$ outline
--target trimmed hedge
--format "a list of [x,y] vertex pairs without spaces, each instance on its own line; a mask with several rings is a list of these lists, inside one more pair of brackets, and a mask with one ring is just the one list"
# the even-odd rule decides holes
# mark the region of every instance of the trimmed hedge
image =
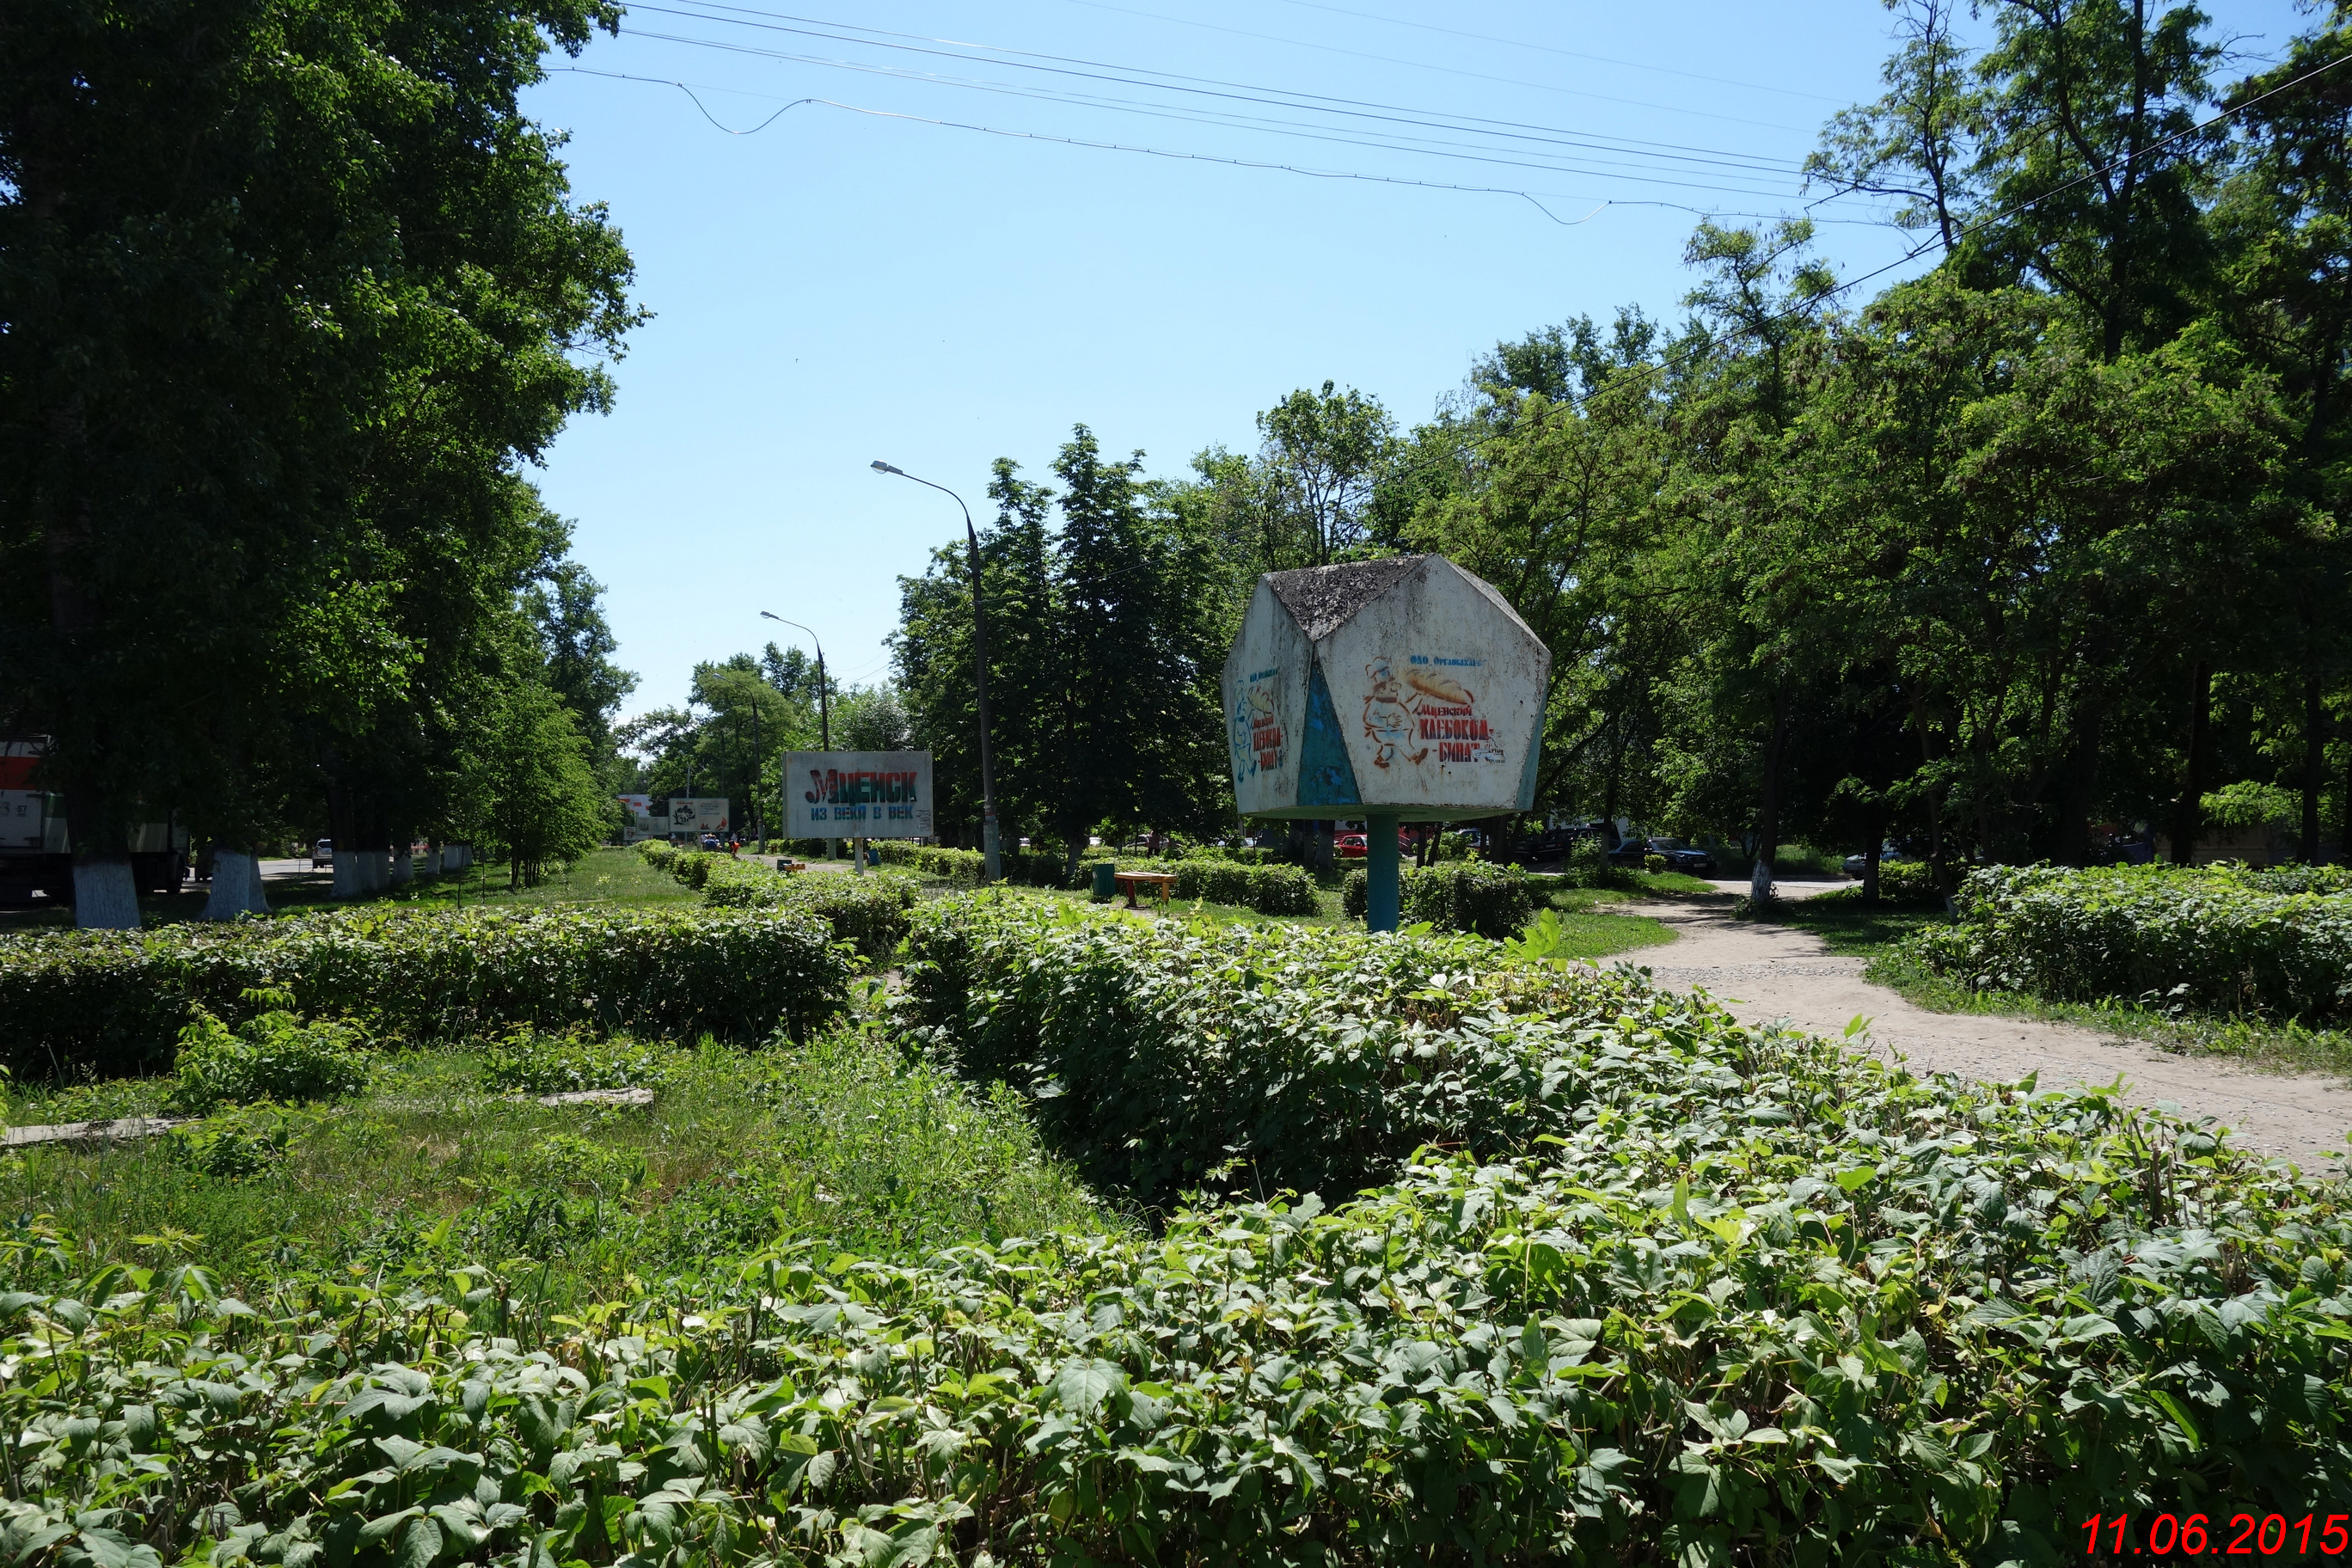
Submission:
[[[900,1263],[794,1249],[560,1320],[537,1349],[530,1277],[421,1256],[389,1281],[297,1279],[234,1303],[184,1269],[115,1269],[76,1281],[72,1249],[35,1224],[0,1236],[9,1277],[47,1288],[0,1298],[0,1400],[14,1465],[0,1518],[26,1568],[169,1562],[699,1563],[1179,1563],[1331,1568],[1398,1563],[2041,1563],[2072,1555],[2091,1514],[2352,1512],[2352,1226],[2339,1184],[2305,1184],[2105,1095],[1921,1080],[1822,1040],[1739,1025],[1710,1000],[1658,994],[1633,976],[1507,965],[1489,943],[1282,928],[1213,930],[983,896],[921,913],[933,1045],[1035,1040],[1100,1070],[1041,1103],[1126,1096],[1131,1110],[1267,1089],[1295,1114],[1352,1120],[1391,1184],[1334,1208],[1314,1196],[1179,1214],[1160,1234],[1013,1240]],[[1402,1141],[1457,1118],[1466,1153],[1410,1156]],[[1169,1122],[1136,1116],[1134,1159]]]
[[1298,867],[1276,864],[1249,865],[1202,858],[1174,862],[1174,897],[1246,908],[1265,915],[1313,915],[1320,910],[1316,882],[1310,874]]
[[361,1018],[377,1034],[415,1040],[468,1037],[519,1024],[558,1029],[579,1026],[689,1038],[707,1032],[726,1039],[758,1040],[782,1027],[798,1039],[835,1015],[846,996],[856,961],[822,920],[796,910],[628,910],[607,908],[437,910],[383,905],[223,926],[176,925],[139,932],[47,932],[0,939],[0,1047],[7,1068],[21,1075],[131,1072],[168,1065],[173,1039],[197,1005],[233,1022],[256,1014],[246,990],[270,986],[291,994],[293,1008],[309,1016]]
[[[1535,915],[1536,900],[1528,875],[1516,868],[1504,868],[1479,862],[1451,862],[1425,868],[1404,868],[1400,874],[1401,921],[1408,925],[1426,923],[1437,931],[1476,934],[1496,939],[1517,934]],[[1343,886],[1343,910],[1354,919],[1364,919],[1368,910],[1368,871],[1360,868],[1348,874]]]
[[[968,889],[981,886],[985,859],[982,852],[917,844],[904,840],[875,840],[882,865],[906,868],[927,879]],[[1065,860],[1057,855],[1000,849],[1000,867],[1007,882],[1056,889],[1064,886]]]
[[905,875],[871,870],[864,876],[822,872],[782,874],[757,861],[730,860],[720,856],[708,871],[704,891],[705,905],[715,908],[795,910],[826,921],[835,939],[852,943],[862,957],[877,962],[887,959],[908,931],[908,912],[916,905],[916,881]]
[[2268,1014],[2325,1024],[2352,1016],[2352,891],[2274,892],[2279,885],[2341,886],[2338,878],[2221,866],[2197,868],[2149,866],[2076,869],[2045,867],[1991,867],[1970,872],[1955,899],[1958,924],[1917,932],[1906,949],[1927,966],[1974,989],[2021,992],[2060,1000],[2124,999],[2223,1014]]

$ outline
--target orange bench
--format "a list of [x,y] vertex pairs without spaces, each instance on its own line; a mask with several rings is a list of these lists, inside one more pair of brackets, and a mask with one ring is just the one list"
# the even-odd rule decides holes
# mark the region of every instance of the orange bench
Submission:
[[1156,899],[1163,902],[1171,897],[1176,878],[1174,873],[1119,871],[1116,875],[1116,882],[1128,895],[1127,908],[1139,909],[1136,894],[1139,889],[1150,889]]

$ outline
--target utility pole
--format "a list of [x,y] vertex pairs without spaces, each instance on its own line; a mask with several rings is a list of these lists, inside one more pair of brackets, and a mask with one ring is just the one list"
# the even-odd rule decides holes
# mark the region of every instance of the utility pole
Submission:
[[983,812],[982,831],[985,882],[1002,880],[999,828],[993,800],[991,731],[986,679],[987,661],[981,560],[969,510],[957,494],[947,488],[912,475],[887,462],[876,460],[869,466],[879,472],[905,478],[951,496],[962,510],[966,523],[974,617],[975,680],[980,734],[980,751]]

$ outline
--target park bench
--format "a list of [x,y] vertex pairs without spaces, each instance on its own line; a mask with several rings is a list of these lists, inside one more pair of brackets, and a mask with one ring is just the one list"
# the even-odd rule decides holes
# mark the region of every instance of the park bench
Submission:
[[1148,889],[1155,899],[1164,901],[1172,896],[1176,877],[1172,872],[1120,871],[1116,874],[1116,883],[1128,896],[1127,908],[1138,910],[1137,894],[1139,889]]

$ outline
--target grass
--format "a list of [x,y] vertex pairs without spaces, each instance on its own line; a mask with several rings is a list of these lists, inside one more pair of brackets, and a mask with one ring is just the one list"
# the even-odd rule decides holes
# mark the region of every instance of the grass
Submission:
[[[1100,1232],[1128,1224],[1040,1149],[1023,1109],[1009,1089],[976,1090],[935,1068],[910,1064],[872,1028],[849,1028],[799,1050],[669,1049],[652,1106],[545,1105],[484,1089],[481,1050],[417,1051],[386,1057],[369,1093],[344,1105],[247,1109],[210,1119],[199,1131],[107,1146],[37,1145],[0,1156],[0,1212],[60,1230],[91,1263],[193,1259],[231,1283],[310,1268],[368,1272],[425,1253],[533,1262],[552,1301],[592,1299],[639,1279],[689,1272],[783,1238],[811,1237],[850,1253],[912,1258],[956,1243],[1055,1230]],[[13,1095],[8,1112],[18,1123],[159,1109],[168,1085],[148,1080]]]

